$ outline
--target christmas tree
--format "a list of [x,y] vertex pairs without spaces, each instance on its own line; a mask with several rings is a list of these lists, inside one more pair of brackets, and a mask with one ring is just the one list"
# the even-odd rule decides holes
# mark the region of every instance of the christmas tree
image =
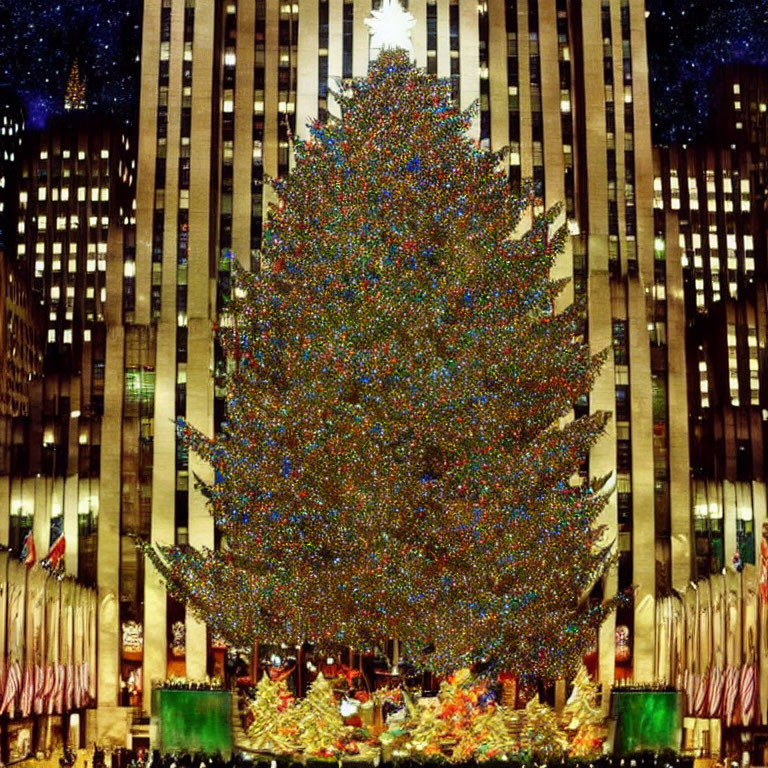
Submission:
[[342,118],[311,126],[311,139],[296,142],[296,169],[273,183],[278,199],[264,235],[261,272],[248,274],[233,264],[236,287],[219,335],[231,363],[226,424],[214,440],[180,421],[179,438],[215,468],[216,482],[205,489],[223,544],[218,552],[184,548],[146,549],[176,595],[217,632],[237,645],[263,641],[341,643],[360,647],[398,636],[413,660],[429,647],[428,664],[445,671],[483,658],[486,669],[511,668],[520,678],[557,676],[573,668],[605,609],[581,610],[578,602],[605,565],[594,523],[605,501],[591,485],[570,482],[605,423],[602,413],[571,420],[573,402],[588,395],[601,361],[580,338],[579,307],[552,310],[563,285],[548,278],[565,240],[554,210],[534,217],[535,198],[512,193],[498,153],[485,152],[466,136],[473,116],[452,104],[449,87],[411,65],[404,50],[384,50],[365,76],[339,96]]
[[248,734],[251,748],[257,751],[266,751],[287,753],[296,749],[298,727],[295,715],[295,702],[284,681],[271,681],[266,672],[256,687],[255,696],[250,705],[250,711],[253,719],[248,729]]
[[301,700],[297,717],[298,727],[301,747],[310,755],[330,755],[340,750],[342,741],[346,735],[346,730],[332,687],[320,672],[312,684],[305,698]]
[[521,746],[524,751],[539,759],[548,759],[554,757],[559,757],[568,746],[568,740],[566,734],[560,729],[555,712],[546,704],[541,703],[537,694],[525,707],[525,721],[521,736]]
[[78,59],[75,59],[72,66],[68,80],[65,93],[65,110],[82,110],[86,108],[86,83],[85,78],[80,75]]

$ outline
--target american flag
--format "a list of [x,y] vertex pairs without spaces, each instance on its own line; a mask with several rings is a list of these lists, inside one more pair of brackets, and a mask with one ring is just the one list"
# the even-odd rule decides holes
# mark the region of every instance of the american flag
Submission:
[[90,668],[88,662],[83,662],[83,687],[85,702],[85,704],[89,703],[91,699],[90,688]]
[[41,664],[36,664],[34,669],[35,679],[33,705],[34,714],[42,714],[44,710],[44,702],[45,672]]
[[20,688],[22,675],[20,665],[18,661],[14,661],[8,667],[7,677],[2,701],[0,704],[0,714],[4,713],[13,703],[17,695]]
[[695,693],[694,708],[694,714],[698,717],[702,717],[706,715],[707,707],[707,697],[709,686],[709,670],[707,670],[697,677],[697,684]]
[[735,725],[736,721],[737,705],[740,681],[740,669],[736,666],[732,665],[727,668],[726,673],[725,696],[724,705],[725,725]]
[[709,717],[715,718],[720,716],[723,700],[723,696],[725,685],[725,671],[720,667],[715,666],[712,671],[709,692],[709,702],[708,711]]
[[70,711],[73,709],[74,697],[74,666],[70,663],[66,668],[66,673],[65,680],[66,678],[65,699],[65,711]]
[[23,682],[20,700],[20,710],[23,717],[27,717],[30,713],[32,709],[35,685],[34,678],[34,667],[31,665],[27,665],[24,670],[23,678]]
[[740,679],[740,693],[742,713],[742,724],[745,728],[751,725],[755,714],[756,694],[756,672],[755,665],[751,664],[745,664],[742,668]]
[[55,670],[55,678],[53,694],[52,695],[54,711],[58,714],[62,714],[63,710],[65,676],[65,669],[63,665],[57,664]]
[[73,667],[74,677],[73,683],[74,695],[74,707],[78,708],[83,705],[82,696],[82,670],[81,665],[76,665]]
[[53,704],[54,706],[53,696],[56,673],[54,664],[48,664],[45,669],[45,676],[43,696],[46,711],[49,715],[53,713]]

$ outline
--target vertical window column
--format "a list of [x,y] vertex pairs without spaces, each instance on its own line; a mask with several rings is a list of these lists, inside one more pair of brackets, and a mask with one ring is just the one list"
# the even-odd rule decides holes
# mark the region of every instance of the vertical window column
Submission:
[[509,173],[510,183],[514,189],[519,190],[522,183],[520,138],[521,134],[520,119],[518,38],[517,17],[517,0],[506,0],[505,11],[507,38],[507,73],[508,95],[508,130],[510,143],[509,166]]

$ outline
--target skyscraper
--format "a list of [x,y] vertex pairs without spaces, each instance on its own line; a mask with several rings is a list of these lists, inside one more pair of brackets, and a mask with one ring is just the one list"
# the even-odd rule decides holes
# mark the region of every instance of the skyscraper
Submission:
[[724,67],[713,79],[713,118],[708,135],[688,146],[655,149],[654,206],[657,254],[677,270],[676,282],[682,281],[687,318],[686,339],[690,425],[692,509],[695,557],[694,572],[698,577],[720,572],[737,555],[742,563],[754,563],[766,513],[766,485],[765,436],[768,417],[764,354],[767,332],[766,261],[766,121],[768,113],[768,77],[763,69],[743,66]]
[[[591,0],[577,5],[564,0],[411,0],[413,52],[417,65],[449,81],[462,108],[479,102],[472,133],[482,146],[510,149],[505,161],[513,186],[532,178],[543,206],[564,203],[559,221],[571,235],[553,276],[573,278],[561,300],[584,302],[584,333],[594,350],[611,350],[589,402],[578,402],[576,410],[601,409],[614,415],[584,470],[591,477],[614,474],[616,489],[605,512],[606,538],[618,550],[618,565],[603,588],[606,594],[635,587],[628,603],[601,630],[598,659],[602,681],[610,683],[616,675],[652,680],[654,601],[657,587],[686,583],[691,574],[686,391],[681,362],[684,307],[678,285],[666,289],[665,266],[654,258],[653,182],[644,9],[640,0]],[[125,321],[149,342],[144,352],[155,382],[151,451],[151,538],[157,543],[186,541],[195,546],[215,544],[212,522],[192,478],[210,479],[209,470],[177,443],[173,419],[182,417],[211,434],[223,415],[223,393],[216,378],[223,366],[211,327],[230,288],[229,265],[223,254],[231,249],[241,264],[259,269],[257,253],[272,194],[264,180],[290,170],[290,134],[305,136],[307,121],[332,119],[339,109],[333,94],[348,78],[364,75],[370,60],[368,18],[373,6],[361,0],[314,0],[308,3],[229,0],[148,0],[144,5],[134,305]],[[167,624],[184,613],[167,599],[156,573],[148,571],[144,587],[144,678],[163,678],[167,672]],[[205,628],[187,616],[186,675],[199,678],[206,672],[207,644]],[[124,529],[119,505],[107,511],[102,502],[101,511]],[[615,623],[622,625],[622,653],[614,654]]]
[[[116,304],[112,296],[120,297],[133,260],[133,232],[135,173],[135,145],[121,125],[78,112],[51,123],[44,132],[27,134],[17,170],[17,242],[13,262],[15,273],[24,279],[24,292],[15,291],[17,327],[37,316],[42,342],[36,349],[44,354],[34,371],[43,374],[31,382],[27,408],[13,417],[0,476],[0,537],[17,552],[31,528],[39,557],[44,557],[54,539],[63,532],[66,541],[65,572],[92,586],[102,581],[100,569],[118,566],[108,555],[98,551],[116,539],[116,533],[100,522],[100,505],[121,494],[120,471],[110,475],[115,452],[119,463],[121,446],[113,423],[121,420],[111,401],[106,359],[108,340],[123,327],[122,304]],[[119,592],[113,593],[115,620],[103,624],[117,635]],[[113,664],[112,676],[117,682],[118,673]],[[16,339],[26,339],[16,330]]]

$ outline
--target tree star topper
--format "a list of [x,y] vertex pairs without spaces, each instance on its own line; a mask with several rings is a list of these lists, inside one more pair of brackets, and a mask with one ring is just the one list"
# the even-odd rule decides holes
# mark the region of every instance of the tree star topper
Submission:
[[371,11],[372,18],[367,18],[363,21],[370,29],[371,39],[370,43],[371,53],[380,51],[385,49],[402,48],[412,55],[413,50],[410,32],[416,21],[413,15],[401,6],[399,0],[383,0],[380,9]]

